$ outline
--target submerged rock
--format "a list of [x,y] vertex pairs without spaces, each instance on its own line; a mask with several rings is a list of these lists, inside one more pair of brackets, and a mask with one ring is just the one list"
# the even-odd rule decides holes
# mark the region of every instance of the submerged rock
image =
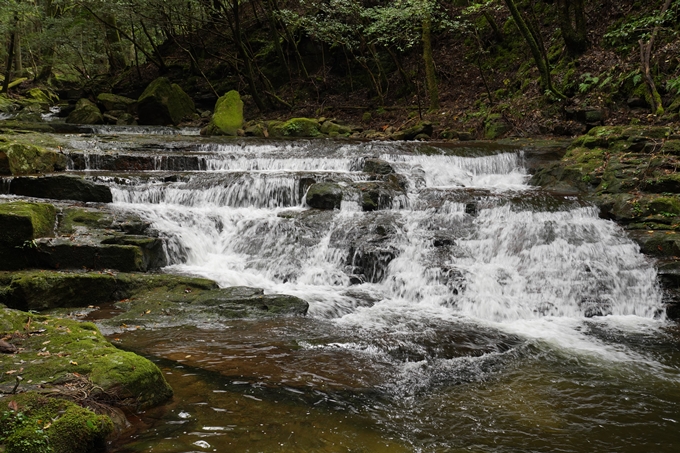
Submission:
[[112,194],[108,186],[94,183],[83,178],[63,175],[63,176],[25,177],[14,178],[11,182],[9,191],[11,194],[41,198],[64,200],[73,200],[87,202],[97,202],[108,203],[112,201]]
[[183,118],[187,117],[195,113],[195,106],[193,101],[182,89],[178,84],[171,84],[167,78],[160,77],[149,84],[138,100],[138,108],[139,124],[144,125],[176,125],[181,122]]

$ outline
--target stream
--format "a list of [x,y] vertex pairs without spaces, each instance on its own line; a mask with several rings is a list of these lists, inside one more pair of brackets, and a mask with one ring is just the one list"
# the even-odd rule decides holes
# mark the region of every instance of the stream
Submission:
[[[70,170],[110,184],[114,198],[113,209],[137,214],[166,239],[169,263],[164,272],[207,277],[224,286],[254,286],[271,293],[296,295],[310,303],[308,316],[210,322],[121,331],[105,331],[116,345],[151,358],[160,366],[176,393],[168,405],[138,415],[137,429],[112,449],[116,452],[530,452],[675,452],[680,444],[680,337],[676,324],[666,321],[654,263],[615,223],[598,218],[598,209],[576,197],[550,193],[528,185],[525,151],[516,147],[471,144],[451,146],[393,142],[219,140],[183,135],[109,129],[72,137],[71,146],[83,155]],[[372,180],[361,168],[367,157],[388,161],[405,186],[375,211],[362,211],[360,186]],[[325,211],[307,208],[305,194],[310,181],[332,181],[344,188],[340,209]],[[138,171],[112,172],[112,158],[144,156],[150,164]]]

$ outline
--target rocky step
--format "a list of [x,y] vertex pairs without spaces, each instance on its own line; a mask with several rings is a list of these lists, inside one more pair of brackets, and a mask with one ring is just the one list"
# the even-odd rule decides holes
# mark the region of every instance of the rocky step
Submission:
[[98,184],[79,176],[63,175],[44,175],[46,176],[33,177],[29,176],[21,177],[7,178],[8,183],[8,194],[37,198],[57,200],[70,200],[88,202],[108,203],[112,201],[112,195],[110,190],[106,185]]

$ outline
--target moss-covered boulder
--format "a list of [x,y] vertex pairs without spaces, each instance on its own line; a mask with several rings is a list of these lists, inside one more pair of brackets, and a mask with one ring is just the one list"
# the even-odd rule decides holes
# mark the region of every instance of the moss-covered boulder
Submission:
[[157,366],[148,360],[133,353],[118,350],[105,339],[94,324],[32,314],[10,309],[0,308],[0,334],[20,349],[12,356],[0,355],[0,387],[14,386],[17,375],[22,377],[21,390],[30,390],[52,386],[58,394],[61,385],[74,375],[87,378],[115,401],[117,405],[141,410],[161,403],[172,396],[172,391]]
[[322,135],[318,120],[311,118],[293,118],[285,122],[271,122],[268,125],[269,134],[273,137],[294,137],[301,138],[318,137]]
[[306,195],[306,202],[309,207],[326,210],[340,209],[343,196],[342,188],[338,184],[330,182],[321,182],[310,185]]
[[115,111],[123,111],[130,114],[134,113],[136,109],[137,101],[133,99],[110,93],[100,93],[97,97],[97,103],[101,105],[104,111],[108,112]]
[[171,84],[167,78],[160,77],[149,84],[138,100],[137,108],[138,110],[139,124],[144,125],[177,125],[185,118],[195,113],[195,106],[193,101],[182,89],[178,84]]
[[69,115],[66,120],[67,123],[79,124],[96,125],[102,124],[105,122],[101,112],[97,106],[87,99],[83,98],[78,101],[74,110]]
[[58,176],[28,177],[19,177],[15,178],[11,181],[9,190],[11,194],[41,198],[63,200],[71,200],[87,202],[97,202],[108,203],[112,201],[112,194],[108,186],[102,184],[98,184],[80,177],[60,175]]
[[0,113],[11,113],[15,111],[18,107],[16,103],[12,100],[8,98],[6,94],[0,94]]
[[106,450],[107,438],[113,431],[114,426],[109,416],[97,414],[93,411],[61,398],[52,398],[33,391],[21,394],[14,395],[6,399],[8,409],[2,412],[4,425],[0,429],[0,443],[5,443],[5,453],[92,453]]
[[53,205],[44,203],[11,202],[9,203],[0,203],[0,245],[11,246],[9,247],[21,246],[26,242],[42,237],[53,236],[56,217],[56,210]]
[[59,101],[59,97],[54,93],[47,89],[33,88],[28,91],[28,97],[38,103],[45,106],[53,105]]
[[320,132],[329,136],[330,137],[349,137],[352,132],[352,128],[348,126],[338,124],[328,120],[323,122],[320,128]]
[[243,125],[243,103],[238,92],[233,89],[217,100],[211,122],[204,130],[203,135],[219,135],[236,136]]
[[67,163],[67,159],[65,155],[39,146],[13,141],[4,141],[0,136],[0,174],[5,175],[25,175],[61,171],[65,170]]
[[395,172],[393,168],[390,163],[382,159],[376,158],[368,158],[364,160],[363,167],[363,171],[367,173],[383,175],[391,174]]

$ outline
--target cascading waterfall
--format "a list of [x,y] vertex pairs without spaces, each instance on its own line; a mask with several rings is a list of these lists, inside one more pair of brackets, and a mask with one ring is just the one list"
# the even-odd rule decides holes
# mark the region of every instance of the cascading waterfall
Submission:
[[[167,372],[177,390],[179,420],[172,409],[142,437],[155,450],[177,453],[210,446],[218,451],[350,451],[351,446],[372,451],[442,452],[470,450],[510,453],[515,451],[636,452],[643,445],[663,445],[657,451],[670,451],[680,396],[676,346],[666,349],[664,307],[654,265],[615,223],[599,218],[597,209],[579,198],[551,194],[529,186],[523,150],[474,146],[449,148],[393,142],[357,143],[334,141],[258,142],[164,136],[162,147],[156,139],[141,136],[129,141],[74,136],[73,168],[111,186],[115,209],[138,214],[165,239],[170,264],[164,271],[208,277],[222,286],[250,286],[306,299],[310,305],[308,317],[202,324],[131,330],[118,335],[147,354],[177,361]],[[307,207],[307,189],[315,182],[333,182],[344,191],[340,209],[325,211]],[[397,175],[378,175],[362,172],[367,158],[388,161]],[[388,201],[373,210],[364,208],[364,196],[377,187],[390,192]],[[195,373],[198,368],[216,372],[201,382]],[[192,380],[208,389],[197,396]]]
[[[205,275],[224,285],[253,285],[274,292],[292,293],[310,301],[312,316],[357,316],[346,292],[364,291],[382,306],[407,304],[443,308],[448,314],[499,323],[547,317],[581,318],[610,315],[633,315],[645,318],[662,317],[663,311],[654,268],[615,224],[599,219],[595,208],[565,202],[558,210],[539,211],[508,200],[510,196],[535,197],[526,182],[522,151],[470,157],[450,155],[424,156],[387,151],[388,144],[375,145],[381,156],[408,179],[407,206],[397,204],[392,210],[363,213],[356,203],[344,203],[340,211],[314,213],[305,209],[300,180],[307,178],[359,181],[367,179],[360,171],[366,145],[334,147],[322,157],[306,154],[316,146],[298,145],[273,146],[201,145],[199,152],[215,152],[205,167],[211,171],[174,182],[160,180],[128,185],[114,185],[114,198],[119,206],[141,213],[166,237],[173,270]],[[382,225],[395,230],[380,241],[382,249],[370,253],[383,256],[358,286],[351,277],[361,236]],[[471,190],[484,191],[484,196],[465,195]],[[438,244],[441,233],[448,237]],[[376,282],[376,265],[381,276]],[[461,203],[448,199],[459,196]]]

